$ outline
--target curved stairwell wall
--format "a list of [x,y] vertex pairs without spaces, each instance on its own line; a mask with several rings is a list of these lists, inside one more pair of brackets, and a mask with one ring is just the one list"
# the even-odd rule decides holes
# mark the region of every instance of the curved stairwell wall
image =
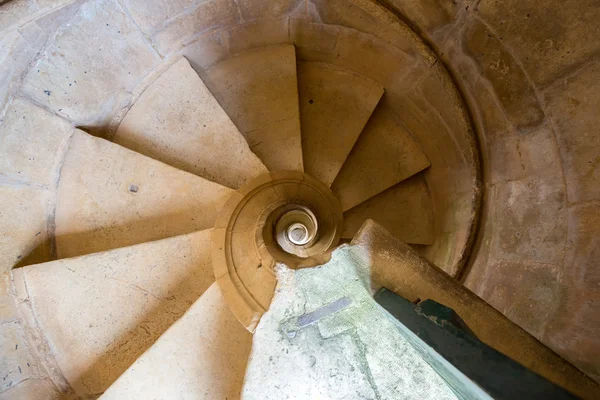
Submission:
[[[292,132],[300,124],[304,130],[312,94],[326,96],[317,87],[299,85],[297,98],[261,98],[273,108],[244,95],[253,85],[281,87],[289,73],[310,77],[356,75],[383,88],[383,96],[372,90],[371,111],[355,146],[376,155],[386,153],[368,138],[378,132],[397,131],[416,143],[431,166],[391,189],[345,214],[345,218],[379,209],[397,210],[398,224],[421,205],[424,224],[433,228],[423,233],[418,223],[411,238],[421,253],[594,379],[600,379],[598,283],[599,237],[598,175],[599,139],[596,110],[600,109],[598,55],[598,3],[518,2],[421,0],[414,2],[383,0],[384,7],[370,0],[237,0],[154,2],[131,0],[77,1],[12,1],[0,6],[0,153],[2,280],[0,286],[1,369],[0,397],[53,398],[57,392],[98,395],[186,310],[182,307],[166,326],[154,327],[151,336],[120,359],[122,365],[97,379],[83,379],[95,371],[57,371],[55,358],[61,358],[23,314],[29,302],[8,272],[18,267],[186,234],[212,227],[220,205],[231,191],[208,180],[236,189],[247,179],[237,174],[219,181],[201,168],[206,160],[220,160],[220,156],[207,154],[190,164],[184,147],[161,153],[135,136],[136,129],[146,132],[159,124],[150,117],[157,111],[142,105],[148,84],[164,79],[155,96],[173,88],[164,73],[184,56],[201,79],[195,101],[211,100],[199,94],[203,84],[228,114],[218,121],[239,149],[236,126],[246,140],[248,179],[268,169],[312,168],[311,159],[285,165],[288,155],[270,165],[264,161],[260,138],[272,132]],[[250,50],[271,49],[282,44],[294,44],[297,71],[287,71]],[[111,168],[121,172],[106,182],[107,190],[87,191],[88,180]],[[428,205],[395,202],[401,193],[427,193]],[[115,149],[111,143],[89,137],[74,126],[121,145],[118,164],[104,156]],[[405,178],[381,167],[382,177],[392,185]],[[149,197],[145,208],[135,208],[130,198],[138,194]],[[138,173],[122,193],[119,178]],[[205,281],[190,289],[193,297],[207,290]],[[209,211],[195,206],[208,201],[216,205]],[[163,200],[162,189],[181,194]],[[192,277],[198,271],[192,267],[181,274]],[[157,242],[157,255],[170,242]],[[136,113],[149,119],[126,121]],[[156,164],[139,153],[165,162]],[[187,102],[176,108],[193,110]],[[334,193],[344,190],[333,181]],[[157,129],[154,138],[164,138]]]

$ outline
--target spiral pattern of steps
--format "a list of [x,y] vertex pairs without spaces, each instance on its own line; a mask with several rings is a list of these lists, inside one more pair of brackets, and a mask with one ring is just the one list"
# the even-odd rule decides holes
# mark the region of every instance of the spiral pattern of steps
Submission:
[[[219,0],[145,4],[137,0],[48,1],[23,18],[24,1],[16,0],[0,9],[1,52],[8,48],[7,95],[2,98],[0,181],[7,218],[0,220],[5,235],[0,245],[13,272],[5,282],[10,320],[20,323],[14,334],[35,354],[13,362],[6,377],[11,382],[42,381],[40,389],[74,398],[174,398],[234,398],[239,396],[255,326],[268,306],[276,284],[273,270],[279,261],[297,269],[324,263],[337,244],[351,241],[367,218],[375,221],[454,278],[463,276],[475,240],[482,196],[480,156],[470,114],[460,91],[438,55],[417,33],[381,4],[370,0],[250,1]],[[36,366],[35,374],[20,373],[24,364]],[[483,231],[478,247],[489,246],[488,233]],[[7,383],[0,390],[16,393]],[[459,72],[472,73],[469,64]]]
[[[42,334],[57,355],[56,363],[77,394],[102,393],[147,347],[152,349],[140,362],[170,342],[182,342],[176,335],[188,335],[187,328],[175,328],[214,312],[214,323],[202,324],[210,336],[212,330],[232,330],[228,307],[247,330],[253,331],[263,312],[268,308],[275,286],[274,266],[279,262],[302,267],[323,263],[342,236],[350,239],[365,219],[375,218],[408,243],[431,244],[434,235],[431,199],[422,173],[431,165],[416,141],[385,106],[378,103],[385,89],[377,83],[354,72],[324,63],[297,63],[294,45],[277,45],[248,51],[212,66],[199,77],[184,57],[173,63],[146,88],[123,119],[111,143],[77,130],[71,138],[61,173],[56,214],[58,255],[62,260],[25,267],[14,272],[20,297],[29,305]],[[299,244],[295,253],[287,230],[297,225],[304,229],[308,225],[289,212],[301,206],[315,219],[313,241]],[[218,346],[248,354],[249,339],[241,333]],[[224,365],[223,385],[239,382],[242,371]],[[169,210],[169,216],[158,228],[151,217],[156,209]],[[123,215],[136,215],[138,221],[122,224]],[[155,345],[151,345],[166,328],[177,322]],[[260,104],[260,113],[248,114],[253,104]],[[322,180],[301,172],[304,165]],[[219,285],[206,292],[213,280],[212,269]],[[100,360],[85,355],[104,354]],[[215,385],[215,394],[226,390]],[[181,321],[175,320],[187,310]],[[300,126],[307,126],[306,136]]]

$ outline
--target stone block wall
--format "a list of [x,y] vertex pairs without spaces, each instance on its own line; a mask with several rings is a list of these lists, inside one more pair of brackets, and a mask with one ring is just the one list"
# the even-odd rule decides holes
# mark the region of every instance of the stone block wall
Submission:
[[484,171],[484,200],[477,243],[463,277],[466,285],[532,334],[594,378],[600,380],[600,270],[599,208],[600,174],[600,24],[600,3],[593,1],[455,1],[423,0],[415,2],[384,0],[386,6],[398,13],[429,42],[452,73],[467,102],[477,130]]
[[[174,1],[110,0],[14,0],[0,5],[0,194],[1,253],[0,306],[1,354],[8,354],[0,368],[8,373],[0,383],[0,398],[37,398],[70,392],[67,384],[42,356],[45,344],[31,335],[15,308],[8,271],[26,260],[29,265],[56,257],[53,214],[58,173],[75,125],[109,139],[127,110],[146,86],[171,62],[183,54],[200,74],[217,61],[251,48],[278,43],[295,43],[299,59],[339,63],[375,77],[386,86],[385,104],[395,108],[408,129],[418,138],[433,165],[441,166],[427,176],[429,187],[437,187],[436,209],[449,211],[438,228],[438,242],[424,253],[456,274],[466,255],[446,251],[458,242],[468,244],[473,238],[453,227],[477,220],[472,213],[477,201],[470,189],[480,173],[484,181],[478,236],[462,278],[466,286],[596,380],[600,380],[600,160],[600,5],[596,0],[497,1],[487,0],[380,0],[390,13],[371,0],[178,0]],[[483,171],[466,170],[479,155],[468,139],[471,121],[475,129]],[[456,146],[465,150],[458,159],[449,159],[444,146]],[[437,132],[442,148],[425,139],[430,132]],[[454,112],[464,102],[467,108]],[[459,193],[448,199],[444,193]]]

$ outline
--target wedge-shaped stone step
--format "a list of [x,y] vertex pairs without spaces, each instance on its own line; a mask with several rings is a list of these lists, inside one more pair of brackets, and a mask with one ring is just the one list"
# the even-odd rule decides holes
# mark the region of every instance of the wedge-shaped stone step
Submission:
[[72,137],[62,169],[58,189],[55,218],[57,251],[60,258],[71,257],[165,238],[211,228],[221,207],[233,192],[233,190],[200,177],[184,172],[105,140],[93,137],[81,131],[76,131]]
[[285,170],[303,170],[297,82],[295,48],[291,45],[277,45],[260,48],[239,54],[216,64],[199,73],[201,78],[246,138],[251,149],[262,161],[270,171]]
[[430,163],[418,144],[402,125],[398,119],[387,107],[379,105],[372,115],[331,187],[334,193],[340,201],[343,210],[346,211],[428,167]]
[[157,342],[138,359],[102,396],[102,400],[125,399],[238,399],[242,388],[245,370],[252,342],[252,335],[246,331],[233,315],[224,300],[217,284],[213,284],[191,307],[188,311],[159,338]]
[[37,327],[47,343],[56,363],[75,392],[83,398],[102,393],[194,303],[214,281],[211,259],[211,229],[185,235],[85,256],[39,264],[13,270],[13,277],[24,314],[31,316],[30,327]]
[[342,238],[352,239],[367,219],[371,219],[380,224],[396,237],[407,243],[414,244],[431,245],[434,240],[433,207],[427,184],[422,173],[418,174],[392,187],[349,210],[344,213],[344,226]]
[[226,186],[237,189],[247,181],[268,171],[258,158],[249,148],[245,139],[190,65],[186,59],[182,58],[170,67],[147,88],[129,111],[121,123],[113,139],[114,142],[140,153],[164,162],[172,166],[203,177]]
[[331,185],[384,92],[383,88],[374,81],[345,69],[327,63],[298,63],[298,85],[302,134],[302,143],[304,166],[304,171],[329,186]]

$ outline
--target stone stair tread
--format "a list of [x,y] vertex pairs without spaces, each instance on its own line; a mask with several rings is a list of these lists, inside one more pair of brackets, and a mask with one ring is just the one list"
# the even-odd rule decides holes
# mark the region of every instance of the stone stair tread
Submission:
[[252,342],[252,335],[246,331],[233,315],[224,300],[216,282],[194,303],[186,313],[163,334],[102,396],[102,400],[134,398],[177,399],[232,399],[239,398],[243,383],[245,370]]
[[174,167],[200,176],[223,185],[236,189],[243,185],[246,181],[267,172],[266,168],[256,156],[251,152],[245,139],[196,73],[184,57],[171,66],[149,85],[128,112],[113,138],[114,142],[142,154],[161,161]]
[[384,92],[383,86],[370,79],[346,69],[323,63],[305,62],[298,64],[298,85],[302,134],[302,147],[305,172],[329,186],[331,185]]
[[54,261],[13,270],[13,276],[21,308],[29,307],[33,318],[29,326],[39,328],[39,335],[43,336],[53,354],[54,360],[75,392],[84,398],[103,392],[193,304],[214,282],[211,259],[212,229],[79,257]]
[[344,229],[342,233],[342,238],[352,239],[366,220],[371,219],[381,225],[393,235],[404,242],[412,244],[431,245],[434,240],[433,207],[427,184],[422,173],[413,176],[375,196],[344,213]]
[[258,156],[270,171],[285,170],[303,170],[296,66],[295,48],[291,45],[273,45],[244,52],[224,60],[200,72],[201,78],[247,140],[251,150]]
[[91,136],[81,131],[76,131],[71,139],[61,172],[57,193],[57,202],[55,214],[57,254],[60,258],[71,257],[175,236],[213,227],[218,211],[234,190],[195,175],[177,169],[108,141]]
[[404,127],[396,116],[386,107],[381,105],[376,108],[331,187],[334,193],[340,201],[343,210],[346,211],[430,166],[429,161],[418,144]]

